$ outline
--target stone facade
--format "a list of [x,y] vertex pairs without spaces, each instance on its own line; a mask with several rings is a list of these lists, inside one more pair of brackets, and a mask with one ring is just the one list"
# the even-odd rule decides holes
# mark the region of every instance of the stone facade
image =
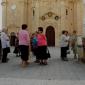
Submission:
[[82,34],[83,26],[83,1],[81,0],[3,0],[2,4],[3,10],[3,27],[7,27],[8,31],[10,32],[8,33],[13,32],[18,32],[19,28],[20,29],[22,24],[24,23],[28,24],[28,28],[30,32],[31,33],[35,32],[39,26],[42,26],[44,29],[44,33],[46,33],[46,29],[50,26],[54,28],[55,34],[55,46],[58,46],[59,45],[59,41],[60,35],[62,30],[66,30],[70,32],[71,34],[73,30],[77,30],[78,31],[78,35],[81,35]]

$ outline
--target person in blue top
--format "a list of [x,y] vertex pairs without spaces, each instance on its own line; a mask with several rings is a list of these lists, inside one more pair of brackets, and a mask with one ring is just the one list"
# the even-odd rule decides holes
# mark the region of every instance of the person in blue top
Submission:
[[36,32],[32,34],[31,41],[32,51],[34,55],[35,57],[36,55],[36,58],[35,63],[39,63],[39,60],[37,56],[38,54],[37,47],[38,47],[37,43],[38,44],[37,36],[38,32]]
[[37,39],[36,34],[34,34],[32,40],[32,45],[34,49],[37,48],[37,44],[38,40]]

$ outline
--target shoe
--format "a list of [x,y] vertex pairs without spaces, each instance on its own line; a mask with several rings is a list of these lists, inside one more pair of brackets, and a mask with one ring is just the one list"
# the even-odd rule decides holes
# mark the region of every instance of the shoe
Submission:
[[24,68],[26,68],[28,66],[25,64],[20,65]]
[[44,62],[43,65],[48,65],[48,63],[46,62]]
[[62,59],[65,61],[68,61],[68,59],[66,58]]
[[64,58],[61,58],[62,61],[64,61]]
[[19,58],[21,55],[22,54],[19,54]]
[[74,59],[77,59],[77,56],[74,56]]
[[43,62],[38,63],[41,65],[43,65]]
[[70,51],[68,51],[67,54],[70,54]]
[[5,60],[9,61],[11,59],[8,58]]
[[19,57],[19,55],[16,55],[16,57]]
[[40,62],[39,60],[37,60],[33,62],[37,63],[41,63]]
[[2,61],[2,63],[7,63],[9,61]]
[[27,62],[26,61],[26,65],[29,65],[31,63]]

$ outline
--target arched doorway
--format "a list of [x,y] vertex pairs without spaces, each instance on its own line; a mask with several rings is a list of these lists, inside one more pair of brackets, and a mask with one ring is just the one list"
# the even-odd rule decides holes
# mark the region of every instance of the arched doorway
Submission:
[[53,27],[52,26],[48,26],[46,30],[46,34],[48,46],[55,46],[55,31]]

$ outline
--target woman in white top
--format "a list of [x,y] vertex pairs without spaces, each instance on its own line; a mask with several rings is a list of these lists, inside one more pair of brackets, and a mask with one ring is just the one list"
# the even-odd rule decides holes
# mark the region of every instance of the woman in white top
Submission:
[[67,56],[67,50],[68,42],[67,31],[62,31],[61,40],[61,59],[65,61],[68,61]]
[[7,55],[10,51],[10,49],[9,38],[7,34],[7,30],[5,29],[4,28],[1,34],[1,41],[3,54],[2,61],[2,63],[6,63],[7,61]]

